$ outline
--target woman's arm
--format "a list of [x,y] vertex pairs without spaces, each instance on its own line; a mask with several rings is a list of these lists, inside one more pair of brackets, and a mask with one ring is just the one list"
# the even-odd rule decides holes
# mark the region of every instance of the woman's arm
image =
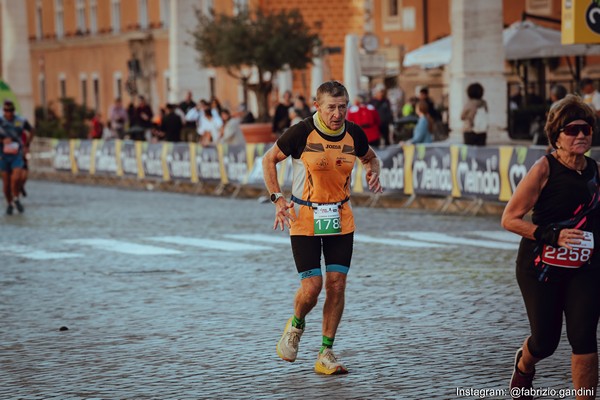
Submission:
[[549,164],[547,159],[544,157],[537,161],[516,188],[503,213],[501,223],[502,227],[507,230],[529,239],[535,240],[534,233],[537,228],[533,223],[523,220],[525,215],[532,210],[539,197],[540,194],[547,182],[549,174]]

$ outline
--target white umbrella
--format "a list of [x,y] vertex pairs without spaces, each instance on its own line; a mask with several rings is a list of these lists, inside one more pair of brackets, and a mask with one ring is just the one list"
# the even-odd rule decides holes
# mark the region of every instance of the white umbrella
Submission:
[[420,47],[406,54],[403,61],[403,65],[406,67],[411,66],[421,66],[425,68],[433,68],[449,64],[451,59],[451,49],[452,45],[451,40],[452,40],[451,36],[448,36]]
[[350,34],[345,36],[344,61],[343,75],[344,77],[344,84],[350,96],[349,100],[352,101],[358,94],[360,90],[360,83],[361,71],[359,55],[358,40],[358,36],[356,35]]
[[579,44],[563,45],[561,42],[561,31],[537,25],[530,21],[520,21],[514,23],[503,31],[503,41],[507,60],[570,56],[600,54],[600,46],[596,45],[587,45]]
[[[517,21],[503,31],[503,41],[506,59],[511,60],[568,56],[600,54],[600,45],[586,45],[582,44],[562,45],[561,40],[561,33],[557,30],[537,25],[530,21]],[[449,64],[451,57],[451,35],[444,38],[428,44],[406,54],[403,63],[405,67],[416,65],[428,68],[436,67]]]

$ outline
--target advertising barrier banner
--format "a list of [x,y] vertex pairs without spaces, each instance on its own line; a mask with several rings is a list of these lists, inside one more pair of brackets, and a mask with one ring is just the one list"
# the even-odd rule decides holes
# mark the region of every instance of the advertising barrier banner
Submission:
[[91,140],[74,140],[73,143],[74,156],[76,164],[77,171],[83,173],[90,173],[91,169],[92,161],[93,149],[93,145]]
[[546,147],[533,147],[515,146],[517,147],[501,146],[500,151],[502,182],[502,189],[499,201],[508,201],[519,183],[536,161],[546,153]]
[[110,140],[107,141],[103,140],[97,140],[99,141],[94,141],[96,145],[95,148],[95,157],[94,172],[95,174],[110,175],[116,175],[118,171],[116,149],[116,141]]
[[245,182],[249,171],[247,159],[246,145],[236,145],[234,146],[222,145],[223,162],[227,183],[241,184]]
[[163,147],[164,149],[163,143],[152,143],[142,142],[142,152],[141,156],[143,168],[144,177],[151,177],[162,178],[167,181],[169,180],[169,176],[164,177],[163,164]]
[[55,170],[62,171],[69,171],[74,172],[73,167],[71,147],[71,142],[63,140],[54,139],[53,142],[54,153],[53,166]]
[[[412,179],[412,194],[423,195],[450,196],[453,191],[453,177],[451,148],[444,146],[427,146],[419,144],[414,146],[410,151],[410,172]],[[407,151],[407,163],[409,159]]]
[[454,197],[465,198],[481,198],[487,200],[498,200],[500,196],[500,157],[498,148],[493,148],[473,146],[457,146],[454,152],[457,156],[452,159],[456,163],[455,172],[455,182],[452,194]]
[[170,178],[177,180],[192,180],[192,169],[196,167],[192,162],[191,152],[189,143],[165,143],[167,150],[166,162],[168,167]]
[[138,170],[139,166],[137,155],[136,147],[136,142],[128,140],[124,141],[119,141],[121,145],[117,147],[118,151],[116,152],[117,156],[120,154],[120,168],[121,176],[139,176]]
[[213,182],[217,181],[218,182],[226,181],[226,177],[224,173],[224,168],[222,168],[221,158],[219,156],[219,149],[215,146],[204,146],[197,145],[196,150],[196,165],[198,174],[198,178],[202,181]]
[[[251,144],[231,146],[221,145],[204,147],[194,143],[175,143],[163,142],[153,143],[116,140],[53,140],[54,152],[53,167],[58,171],[70,171],[74,174],[100,174],[166,180],[172,179],[193,182],[207,182],[264,187],[262,157],[274,143]],[[477,147],[464,145],[420,144],[401,147],[395,146],[375,150],[381,163],[380,177],[385,193],[398,195],[449,196],[457,198],[474,198],[505,202],[509,200],[517,185],[536,161],[546,153],[546,148],[542,146],[525,147],[521,146]],[[352,173],[352,191],[356,193],[368,193],[364,167],[358,159]],[[277,165],[278,179],[282,189],[290,190],[293,172],[291,157]],[[589,154],[592,158],[600,156],[600,149],[594,148]]]

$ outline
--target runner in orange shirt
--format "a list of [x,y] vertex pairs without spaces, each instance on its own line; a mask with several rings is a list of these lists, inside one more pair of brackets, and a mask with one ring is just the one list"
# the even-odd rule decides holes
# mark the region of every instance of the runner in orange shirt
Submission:
[[[292,362],[296,359],[300,337],[304,331],[306,315],[314,308],[323,285],[321,266],[321,251],[324,256],[326,268],[325,290],[326,298],[323,311],[322,344],[315,366],[315,372],[323,374],[341,374],[349,372],[331,350],[344,307],[346,281],[352,256],[354,225],[352,210],[349,200],[351,175],[356,158],[360,160],[366,171],[369,189],[376,193],[383,192],[379,179],[380,163],[374,151],[370,148],[364,131],[357,125],[346,120],[349,97],[346,88],[338,81],[329,81],[322,84],[317,91],[315,105],[317,112],[288,129],[265,155],[263,159],[264,179],[276,209],[274,229],[290,227],[292,250],[301,284],[295,296],[294,313],[287,323],[283,335],[277,345],[277,353],[284,360]],[[277,177],[276,164],[292,156],[293,182],[291,201],[287,201],[281,192]]]

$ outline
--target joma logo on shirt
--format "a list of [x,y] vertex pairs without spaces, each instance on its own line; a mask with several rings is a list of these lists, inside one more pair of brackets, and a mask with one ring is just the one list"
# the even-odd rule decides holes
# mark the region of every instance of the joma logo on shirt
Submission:
[[341,149],[341,145],[335,145],[327,144],[326,147],[328,149]]

